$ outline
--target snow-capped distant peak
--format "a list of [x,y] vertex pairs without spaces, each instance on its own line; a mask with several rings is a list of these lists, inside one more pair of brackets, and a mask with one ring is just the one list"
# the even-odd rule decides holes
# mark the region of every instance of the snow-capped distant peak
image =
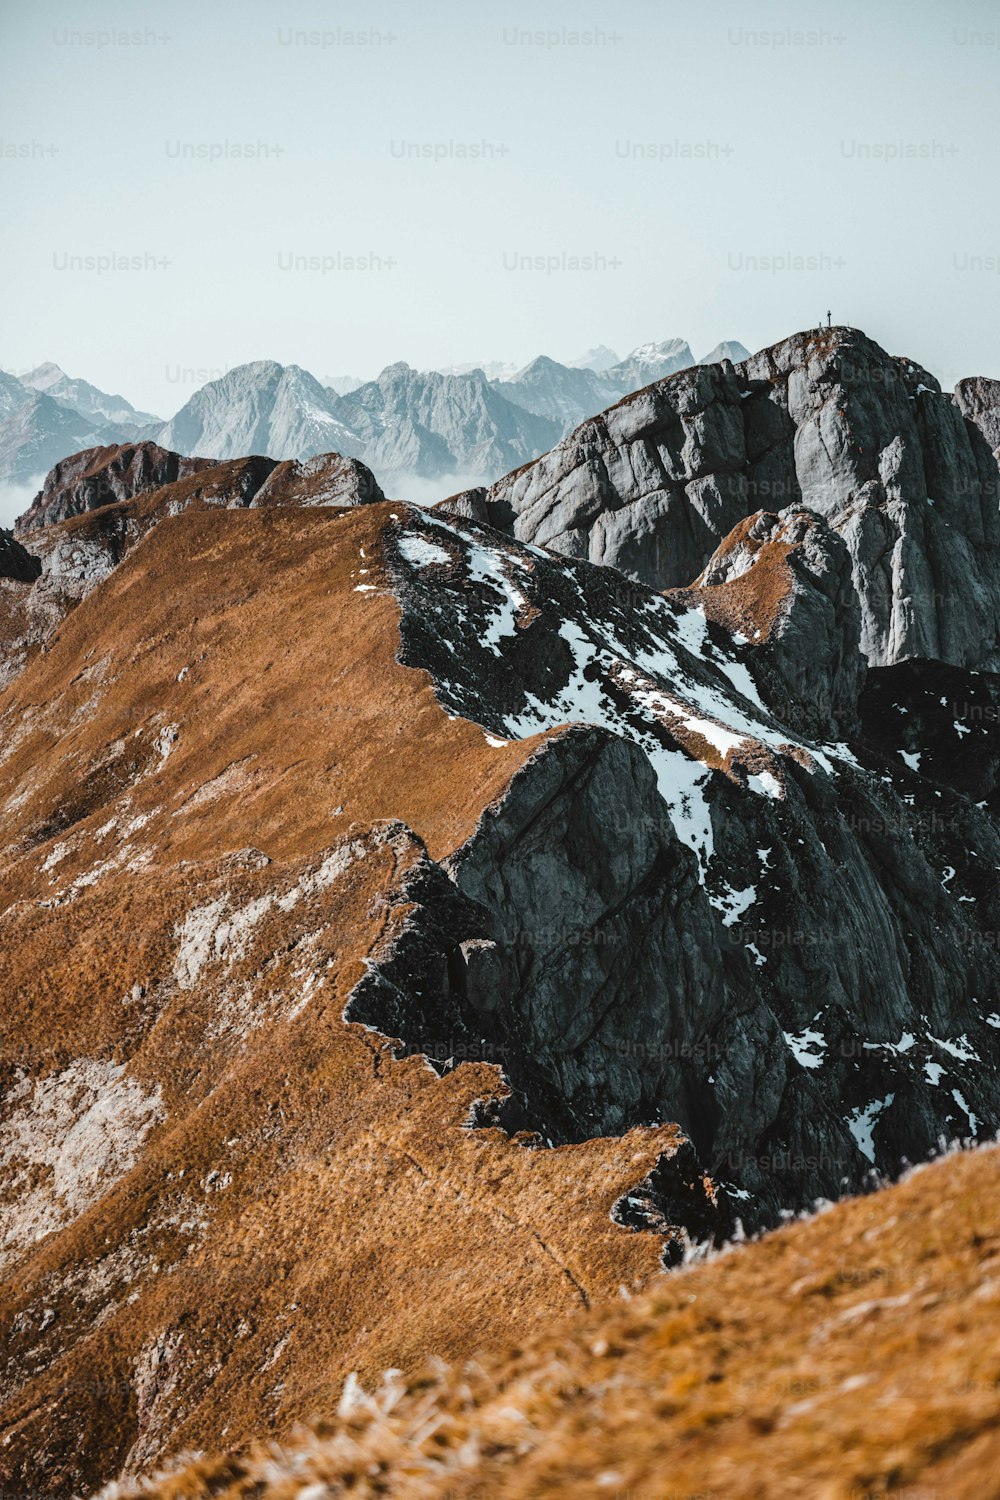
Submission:
[[686,340],[675,338],[658,342],[649,342],[636,347],[629,355],[628,359],[648,359],[658,357],[670,357],[682,354],[690,348]]
[[603,344],[588,350],[583,354],[566,362],[571,369],[587,369],[600,373],[621,362],[620,356],[608,346]]

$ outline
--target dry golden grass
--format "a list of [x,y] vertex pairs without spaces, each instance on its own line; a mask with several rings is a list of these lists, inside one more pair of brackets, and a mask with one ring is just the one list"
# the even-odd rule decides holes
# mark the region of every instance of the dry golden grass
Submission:
[[[497,1348],[578,1305],[642,1283],[658,1270],[659,1238],[615,1226],[611,1207],[677,1140],[672,1126],[556,1150],[531,1150],[498,1132],[464,1129],[472,1102],[501,1090],[495,1067],[467,1062],[440,1081],[419,1057],[396,1061],[378,1037],[341,1019],[349,992],[408,915],[400,886],[422,847],[385,820],[402,820],[438,859],[456,849],[535,746],[490,747],[479,727],[444,714],[425,674],[398,666],[398,603],[378,586],[380,535],[405,506],[351,510],[191,511],[160,523],[103,586],[81,604],[0,700],[0,945],[5,973],[0,1085],[66,1080],[79,1058],[115,1065],[143,1101],[159,1099],[159,1114],[133,1163],[90,1184],[83,1207],[63,1201],[53,1164],[36,1141],[0,1171],[4,1213],[23,1212],[27,1179],[60,1218],[27,1224],[18,1255],[0,1274],[0,1466],[8,1493],[64,1497],[192,1447],[213,1449],[287,1431],[318,1412],[350,1370],[376,1381],[387,1367],[415,1368],[434,1353],[455,1361]],[[206,907],[204,952],[190,984],[178,964],[185,922]],[[317,877],[329,855],[345,867],[324,886]],[[101,1122],[91,1118],[88,1152],[101,1146]]]
[[372,1400],[348,1396],[340,1417],[282,1447],[257,1447],[240,1458],[206,1459],[124,1493],[156,1500],[321,1500],[327,1496],[389,1496],[405,1500],[461,1500],[603,1497],[613,1500],[773,1500],[793,1495],[825,1500],[990,1500],[1000,1494],[1000,1152],[993,1147],[944,1159],[879,1194],[848,1202],[689,1270],[664,1278],[643,1296],[597,1308],[479,1367],[429,1371],[388,1381]]

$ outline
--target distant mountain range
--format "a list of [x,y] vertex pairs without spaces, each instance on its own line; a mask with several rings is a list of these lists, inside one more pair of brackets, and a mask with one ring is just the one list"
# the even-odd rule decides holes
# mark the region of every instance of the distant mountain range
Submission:
[[[592,349],[567,365],[542,355],[520,369],[498,362],[419,372],[402,362],[388,366],[376,379],[364,382],[350,376],[327,377],[325,383],[298,366],[262,360],[239,366],[202,386],[167,422],[49,363],[17,376],[0,371],[0,484],[30,486],[62,459],[86,447],[148,438],[171,450],[223,460],[253,452],[279,459],[302,459],[331,450],[366,461],[390,494],[415,479],[453,485],[491,481],[542,454],[585,419],[645,385],[697,363],[687,341],[674,339],[644,344],[623,359],[605,345]],[[722,343],[699,363],[746,359],[749,353],[740,343]]]

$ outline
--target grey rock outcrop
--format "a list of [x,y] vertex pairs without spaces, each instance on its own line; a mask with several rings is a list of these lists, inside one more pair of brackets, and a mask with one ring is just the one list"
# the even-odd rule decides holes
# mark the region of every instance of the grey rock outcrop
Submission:
[[801,734],[818,739],[843,738],[858,729],[858,705],[868,667],[861,650],[861,610],[853,584],[851,555],[842,537],[813,512],[791,506],[780,513],[759,512],[739,524],[715,552],[694,587],[677,595],[752,646],[754,674],[770,707]]
[[511,530],[515,536],[571,556],[615,566],[644,583],[664,587],[688,584],[699,572],[717,544],[749,510],[740,389],[732,372],[717,366],[695,367],[636,393],[583,424],[550,453],[493,484],[484,498],[492,524]]
[[995,455],[1000,455],[1000,381],[979,377],[973,377],[959,382],[955,391],[955,399],[963,416],[975,423]]
[[328,453],[314,456],[302,462],[289,460],[276,466],[251,500],[251,509],[282,505],[319,506],[323,505],[344,506],[377,503],[385,498],[371,470],[358,460],[335,453]]
[[[660,381],[584,423],[547,455],[500,480],[475,501],[479,513],[520,539],[618,568],[644,583],[663,588],[689,584],[737,522],[757,510],[804,506],[826,520],[847,542],[860,607],[862,652],[876,666],[920,655],[966,666],[1000,665],[1000,467],[980,429],[919,365],[892,357],[856,329],[831,329],[799,334],[737,365],[701,366]],[[989,423],[991,391],[964,394]]]

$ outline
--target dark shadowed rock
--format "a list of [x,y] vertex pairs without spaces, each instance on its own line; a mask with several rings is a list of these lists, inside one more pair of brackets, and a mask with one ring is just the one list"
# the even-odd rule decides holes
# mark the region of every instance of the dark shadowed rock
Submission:
[[[587,725],[541,744],[447,867],[479,915],[452,934],[452,958],[439,953],[440,984],[399,973],[361,1018],[410,1036],[469,1036],[502,1061],[514,1091],[504,1119],[570,1141],[652,1119],[678,1120],[733,1211],[755,1224],[923,1156],[943,1137],[993,1132],[999,1122],[996,908],[1000,841],[990,810],[965,794],[991,787],[997,752],[997,721],[984,711],[966,774],[936,781],[878,730],[878,710],[855,711],[865,669],[857,650],[859,610],[847,597],[847,545],[816,516],[802,511],[756,517],[713,564],[724,581],[664,598],[583,562],[544,557],[483,527],[408,510],[386,546],[402,610],[403,661],[430,671],[442,704],[502,741],[577,722]],[[733,645],[732,620],[717,624],[706,602],[759,571],[758,593],[744,608],[768,604],[767,570],[776,581],[767,641]],[[910,689],[930,713],[931,679]],[[849,743],[823,743],[833,725]],[[817,669],[811,683],[806,660],[811,641]],[[957,731],[942,753],[962,747]]]
[[32,582],[41,574],[41,562],[19,543],[12,532],[0,529],[0,577],[19,582]]

